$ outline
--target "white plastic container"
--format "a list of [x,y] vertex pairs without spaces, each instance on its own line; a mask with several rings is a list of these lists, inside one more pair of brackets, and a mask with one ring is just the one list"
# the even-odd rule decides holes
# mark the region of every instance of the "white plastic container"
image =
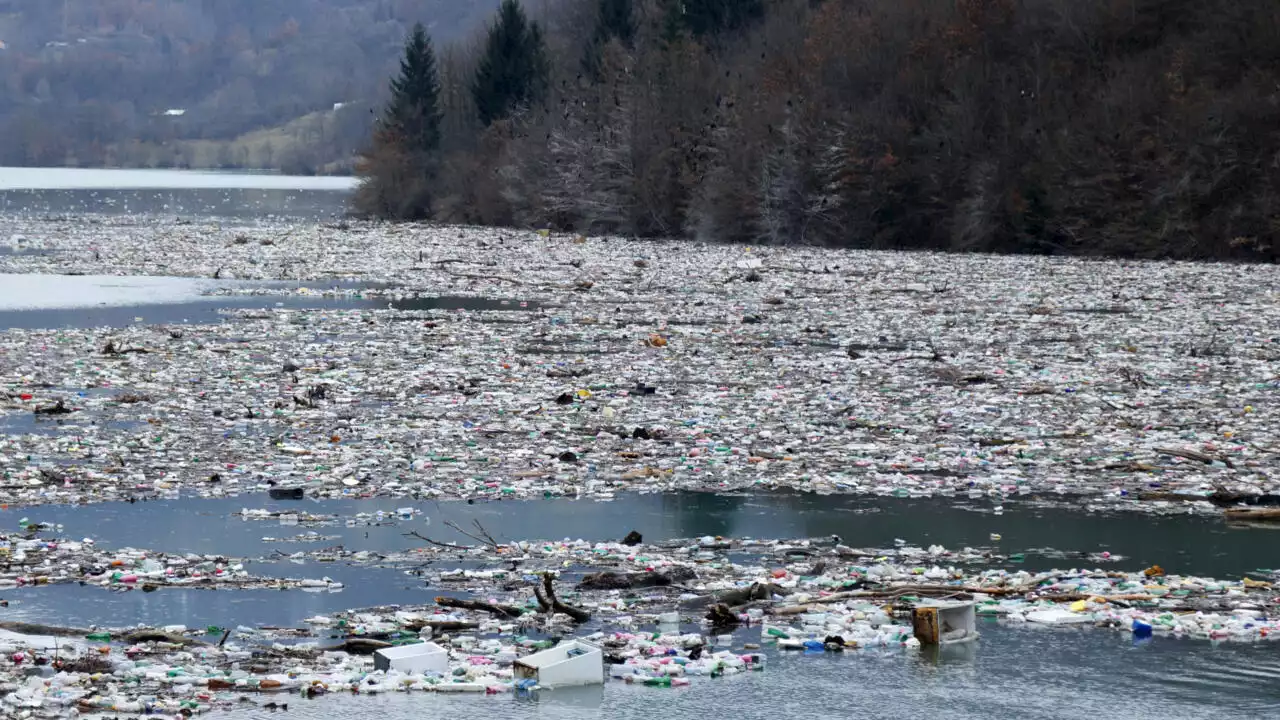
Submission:
[[449,661],[447,649],[431,642],[425,642],[380,649],[374,653],[375,669],[385,671],[394,670],[406,673],[421,674],[432,672],[444,675],[449,673]]
[[914,636],[923,644],[949,644],[967,642],[977,639],[975,604],[971,601],[943,601],[925,600],[915,604],[913,611]]
[[570,640],[556,647],[530,655],[512,664],[515,680],[534,679],[540,687],[548,688],[604,684],[603,654],[600,647],[580,640]]

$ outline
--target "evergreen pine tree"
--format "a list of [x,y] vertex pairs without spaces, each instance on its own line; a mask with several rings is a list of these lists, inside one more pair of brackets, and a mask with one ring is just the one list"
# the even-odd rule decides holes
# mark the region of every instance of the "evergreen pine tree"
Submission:
[[684,8],[682,0],[665,0],[663,4],[661,38],[665,46],[671,46],[678,40],[685,31]]
[[692,33],[698,36],[713,35],[729,30],[737,30],[764,16],[763,0],[683,0],[683,13],[685,24]]
[[613,39],[617,39],[625,48],[631,48],[634,40],[635,28],[632,0],[598,0],[597,17],[594,33],[585,50],[582,63],[584,72],[594,81],[600,81],[601,59],[604,46]]
[[509,115],[518,108],[536,103],[544,96],[548,72],[544,40],[537,24],[528,21],[518,0],[503,0],[496,22],[490,27],[485,46],[472,87],[473,95],[480,121],[486,126]]
[[355,208],[372,215],[402,219],[423,219],[431,215],[440,141],[439,87],[433,50],[423,25],[416,24],[406,42],[399,75],[391,80],[391,98],[377,124],[372,143],[358,172],[364,179],[354,199]]
[[400,75],[391,81],[392,96],[382,119],[382,125],[408,153],[433,153],[438,150],[440,142],[439,88],[433,47],[422,23],[414,25],[406,44],[403,58],[400,63]]
[[631,0],[599,0],[599,5],[596,35],[606,39],[616,38],[626,47],[630,48],[634,39],[635,30],[633,4]]

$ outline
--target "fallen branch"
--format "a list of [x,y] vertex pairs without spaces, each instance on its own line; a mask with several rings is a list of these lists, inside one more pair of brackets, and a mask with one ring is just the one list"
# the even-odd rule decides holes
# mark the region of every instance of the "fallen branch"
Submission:
[[789,615],[803,613],[814,607],[851,599],[872,598],[895,598],[907,595],[952,596],[962,594],[984,594],[993,596],[1024,595],[1034,590],[1034,586],[1021,586],[1010,588],[988,588],[947,585],[911,585],[887,588],[880,590],[863,590],[835,593],[805,603],[774,609],[773,615]]
[[408,537],[413,537],[435,546],[451,549],[460,550],[467,550],[471,548],[468,546],[464,546],[439,542],[422,535],[415,531],[401,534]]
[[790,594],[786,589],[771,583],[753,583],[750,587],[724,591],[714,601],[731,607],[741,605],[756,600],[769,600],[774,594],[783,595]]
[[740,623],[738,616],[727,606],[723,604],[718,604],[711,607],[707,612],[706,619],[710,622],[712,627],[716,629],[731,629],[737,627]]
[[52,406],[38,407],[34,409],[34,415],[58,415],[69,414],[75,411],[74,409],[66,406],[64,400],[59,399]]
[[121,638],[124,642],[131,644],[140,644],[150,642],[159,642],[177,645],[185,647],[190,646],[205,645],[205,643],[174,633],[169,633],[156,630],[141,630],[125,635]]
[[414,632],[420,632],[426,628],[431,628],[433,633],[448,632],[476,629],[480,628],[480,623],[468,621],[423,621],[413,621],[405,624],[404,629]]
[[567,605],[560,601],[555,594],[553,584],[553,574],[544,572],[541,589],[535,585],[535,596],[545,612],[558,612],[568,616],[578,623],[586,622],[590,618],[590,614],[584,610]]
[[1207,465],[1211,465],[1215,460],[1223,463],[1230,468],[1235,467],[1230,461],[1225,458],[1212,456],[1191,450],[1163,447],[1155,447],[1154,450],[1159,453],[1201,462]]
[[477,519],[473,519],[473,523],[476,527],[480,535],[475,535],[461,529],[457,524],[450,521],[445,521],[444,524],[448,527],[463,535],[483,544],[487,544],[495,549],[500,549],[500,545],[484,528]]
[[24,635],[37,635],[61,637],[71,637],[75,636],[82,637],[93,632],[92,630],[70,627],[62,627],[31,623],[10,621],[0,622],[0,629]]
[[1280,509],[1274,508],[1242,508],[1238,509],[1229,509],[1224,511],[1224,516],[1229,520],[1280,520]]
[[666,587],[678,582],[683,582],[695,579],[697,574],[690,568],[676,567],[667,572],[642,572],[630,573],[600,572],[585,575],[577,586],[579,590],[616,590],[655,587]]
[[524,285],[527,284],[523,281],[503,276],[487,274],[461,273],[451,272],[445,267],[441,265],[441,270],[446,274],[452,277],[476,280],[491,280],[505,282],[517,285]]
[[494,266],[496,263],[491,262],[487,263],[483,263],[461,258],[449,258],[440,260],[432,261],[434,265],[442,266],[456,263]]
[[339,645],[322,648],[325,651],[340,651],[355,655],[370,655],[379,650],[393,647],[392,643],[383,641],[361,638],[349,638]]
[[465,609],[490,613],[502,617],[517,618],[524,614],[523,610],[517,607],[504,605],[476,600],[470,600],[443,596],[435,597],[436,604],[447,608]]

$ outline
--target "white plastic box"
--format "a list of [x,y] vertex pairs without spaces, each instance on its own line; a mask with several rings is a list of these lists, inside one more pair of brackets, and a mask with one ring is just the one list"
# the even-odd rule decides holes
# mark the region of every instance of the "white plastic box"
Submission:
[[513,667],[515,680],[533,679],[540,687],[548,688],[604,684],[604,673],[603,654],[600,647],[575,638],[556,647],[536,653],[515,661]]
[[970,601],[936,601],[926,600],[915,604],[913,611],[913,624],[916,638],[923,644],[933,644],[942,645],[967,642],[977,639],[975,603]]
[[394,670],[406,673],[421,674],[432,672],[447,675],[449,671],[449,657],[446,649],[432,642],[425,642],[380,649],[374,653],[375,670]]

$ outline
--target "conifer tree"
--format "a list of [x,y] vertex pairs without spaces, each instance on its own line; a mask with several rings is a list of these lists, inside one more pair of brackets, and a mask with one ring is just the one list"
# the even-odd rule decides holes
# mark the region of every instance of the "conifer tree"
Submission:
[[630,47],[633,43],[635,32],[634,13],[632,0],[599,0],[599,4],[596,35],[604,39],[616,38],[626,47]]
[[545,93],[548,71],[544,41],[541,30],[536,23],[529,22],[518,0],[503,0],[497,19],[490,28],[472,87],[473,96],[480,120],[486,126],[511,115],[516,109],[539,102]]
[[697,36],[714,35],[725,31],[741,29],[754,21],[763,17],[764,11],[762,0],[683,0],[683,13],[685,24],[692,33]]
[[391,81],[392,97],[384,112],[382,127],[396,137],[396,141],[409,153],[433,153],[438,150],[440,142],[439,90],[435,58],[431,42],[422,24],[418,23],[414,26],[406,43],[403,57],[400,63],[400,75]]
[[633,44],[635,33],[634,13],[632,0],[598,0],[596,25],[583,57],[583,71],[594,81],[599,81],[601,72],[601,60],[605,45],[615,38],[625,48],[630,49]]
[[373,215],[403,219],[422,219],[430,216],[441,140],[438,79],[434,52],[424,27],[417,23],[406,41],[399,74],[391,82],[391,97],[377,124],[371,145],[358,171],[364,180],[353,200],[357,209]]

